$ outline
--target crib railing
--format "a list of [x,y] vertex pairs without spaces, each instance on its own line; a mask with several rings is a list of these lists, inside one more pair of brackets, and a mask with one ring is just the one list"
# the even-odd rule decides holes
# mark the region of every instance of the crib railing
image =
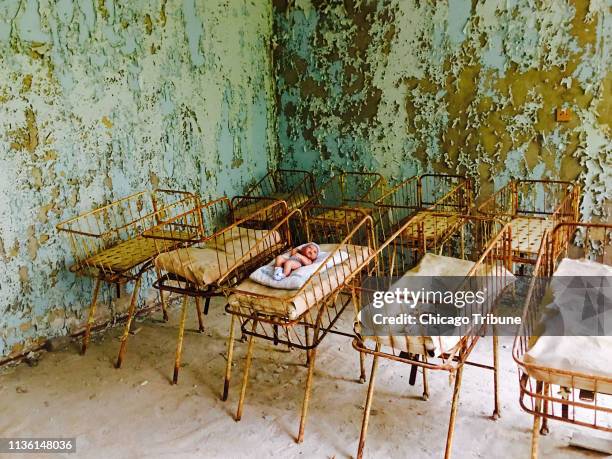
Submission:
[[58,231],[66,233],[70,242],[74,262],[70,268],[71,271],[94,277],[100,277],[111,282],[132,279],[137,273],[130,272],[133,268],[147,259],[146,253],[139,251],[118,251],[110,257],[101,256],[105,251],[109,251],[120,244],[136,240],[148,229],[165,219],[196,206],[198,202],[197,196],[187,192],[168,190],[156,190],[140,192],[68,220],[57,225]]
[[[525,301],[522,319],[522,324],[518,330],[513,347],[513,357],[519,369],[520,406],[535,417],[532,433],[532,459],[538,456],[538,436],[548,432],[548,420],[552,419],[607,432],[612,432],[612,394],[602,392],[602,388],[612,386],[612,378],[564,369],[548,367],[525,361],[525,355],[536,342],[541,331],[539,326],[545,306],[544,299],[549,293],[553,274],[563,258],[581,259],[586,258],[603,264],[612,265],[612,225],[606,224],[563,222],[546,234],[540,247],[533,275]],[[554,384],[550,381],[565,381],[567,385]],[[584,390],[587,386],[593,390]]]
[[545,218],[554,217],[561,221],[576,220],[580,194],[580,186],[570,181],[542,180],[513,180],[493,194],[478,207],[478,211],[486,215],[509,219],[515,218],[519,216]]
[[[249,188],[245,194],[241,196],[237,196],[232,199],[232,205],[236,219],[242,218],[253,211],[253,206],[256,205],[256,200],[269,198],[286,201],[287,205],[290,210],[301,208],[305,206],[312,200],[316,193],[315,182],[312,173],[306,171],[281,169],[275,169],[270,171],[260,180],[256,184]],[[267,203],[263,202],[262,206]]]
[[382,175],[378,173],[360,172],[341,172],[331,178],[326,182],[317,190],[317,194],[311,205],[315,205],[333,207],[369,207],[385,193],[387,185],[386,181]]

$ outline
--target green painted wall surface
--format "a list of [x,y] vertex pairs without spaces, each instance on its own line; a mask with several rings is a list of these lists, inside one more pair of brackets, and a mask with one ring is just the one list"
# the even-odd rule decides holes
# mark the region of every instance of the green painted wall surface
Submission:
[[[425,171],[466,173],[475,178],[482,197],[514,178],[579,178],[585,187],[582,212],[585,219],[598,218],[612,194],[612,142],[609,122],[612,118],[612,17],[610,0],[550,0],[543,2],[524,0],[453,0],[443,1],[399,0],[363,1],[274,0],[275,53],[280,153],[283,164],[327,172],[340,168],[347,170],[376,170],[396,180]],[[568,123],[555,122],[555,109],[563,107],[571,108],[574,118]]]
[[4,0],[0,5],[0,232],[0,357],[18,353],[48,336],[64,334],[79,328],[91,292],[92,280],[76,278],[65,269],[70,260],[69,247],[54,228],[59,221],[131,193],[156,186],[200,191],[204,196],[239,193],[247,181],[262,176],[276,154],[274,92],[269,49],[272,27],[272,10],[268,2],[209,0],[129,0]]

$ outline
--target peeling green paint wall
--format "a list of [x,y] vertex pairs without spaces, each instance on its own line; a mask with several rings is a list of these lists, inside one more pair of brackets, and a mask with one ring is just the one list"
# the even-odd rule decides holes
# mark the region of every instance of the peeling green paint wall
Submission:
[[138,190],[160,187],[196,190],[206,196],[239,193],[247,180],[261,176],[276,156],[276,116],[269,46],[272,28],[272,6],[266,1],[182,0],[5,0],[0,5],[0,232],[0,357],[17,353],[47,336],[64,334],[79,327],[91,292],[91,281],[76,278],[67,271],[69,247],[53,227],[59,221]]
[[[287,165],[328,172],[336,168],[379,171],[394,180],[425,171],[466,173],[475,178],[482,197],[514,178],[549,178],[580,179],[585,187],[582,212],[585,219],[598,218],[612,197],[612,136],[609,123],[612,118],[612,17],[610,0],[551,0],[540,2],[525,0],[449,0],[445,1],[403,0],[360,1],[274,0],[275,54],[281,161]],[[555,122],[555,108],[570,107],[574,119],[566,124]]]

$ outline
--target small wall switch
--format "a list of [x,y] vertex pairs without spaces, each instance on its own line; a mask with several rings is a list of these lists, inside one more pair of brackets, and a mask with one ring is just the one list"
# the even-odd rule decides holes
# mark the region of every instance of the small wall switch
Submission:
[[559,122],[569,122],[571,119],[571,110],[567,108],[557,108],[556,111],[556,121]]

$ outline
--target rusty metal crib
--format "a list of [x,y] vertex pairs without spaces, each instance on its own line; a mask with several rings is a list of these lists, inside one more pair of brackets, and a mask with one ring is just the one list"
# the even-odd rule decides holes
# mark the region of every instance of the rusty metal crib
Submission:
[[[379,173],[361,172],[341,172],[328,179],[317,191],[316,197],[306,206],[310,228],[333,228],[334,224],[344,226],[346,218],[341,209],[357,209],[368,215],[372,214],[374,203],[384,195],[387,190],[387,183],[384,177]],[[356,219],[361,217],[361,213],[348,213]]]
[[533,265],[536,260],[541,241],[546,230],[551,230],[558,222],[573,221],[578,221],[580,193],[580,185],[567,181],[543,180],[512,180],[484,201],[476,210],[483,215],[494,216],[512,224],[513,240],[513,261],[518,264],[522,273],[525,264]]
[[392,188],[375,202],[377,214],[374,218],[377,224],[378,241],[383,241],[398,228],[417,214],[423,222],[422,227],[425,235],[433,236],[436,230],[435,220],[430,218],[431,214],[423,211],[427,210],[446,213],[466,215],[470,213],[472,202],[472,181],[464,176],[437,174],[423,174],[425,175],[411,177]]
[[[163,297],[164,292],[178,294],[183,297],[172,381],[173,385],[177,383],[182,355],[184,332],[188,299],[194,297],[200,332],[204,332],[203,313],[207,315],[211,298],[215,296],[222,296],[227,289],[242,280],[261,263],[288,247],[289,231],[283,218],[288,214],[286,202],[276,201],[258,209],[253,214],[234,221],[230,199],[223,197],[203,204],[194,209],[161,222],[148,236],[153,240],[159,251],[154,262],[159,275],[154,285]],[[182,240],[181,228],[192,227],[197,234],[191,239],[190,244],[169,251],[165,248],[169,240],[172,245]],[[255,229],[251,223],[264,221],[273,222],[266,228]],[[202,298],[206,299],[203,312],[201,303]]]
[[[159,247],[143,235],[161,222],[181,213],[197,207],[199,198],[192,193],[170,190],[156,190],[139,192],[63,222],[57,225],[57,230],[66,233],[71,245],[74,262],[70,268],[72,272],[95,279],[92,297],[82,343],[82,354],[86,352],[95,318],[96,306],[101,283],[105,282],[117,285],[117,294],[119,295],[121,285],[131,281],[135,282],[129,306],[127,318],[116,363],[118,369],[121,365],[125,354],[131,323],[136,311],[142,275],[153,267],[153,258],[162,250],[169,250],[185,243],[193,235],[190,228],[180,228],[182,237],[175,240],[168,240]],[[168,320],[163,298],[160,298],[164,319]]]
[[[258,210],[277,200],[285,201],[289,211],[303,208],[311,202],[316,193],[315,182],[312,173],[300,170],[274,169],[269,172],[243,195],[233,197],[231,201],[234,220],[240,220],[247,216],[252,215]],[[265,226],[272,222],[264,222],[250,221],[251,225]]]
[[[387,223],[393,230],[379,247],[373,257],[376,268],[373,277],[368,279],[358,291],[362,308],[372,304],[375,292],[389,292],[398,287],[397,281],[407,275],[427,276],[432,264],[424,268],[426,254],[430,254],[427,263],[458,265],[447,276],[464,276],[457,290],[473,291],[486,289],[488,293],[486,302],[481,305],[473,304],[460,309],[460,315],[484,314],[493,310],[498,298],[513,277],[508,270],[510,263],[510,228],[491,218],[430,212],[426,217],[439,230],[427,235],[424,231],[425,220],[416,215],[398,227],[393,221]],[[430,336],[393,336],[392,332],[363,337],[361,324],[364,317],[360,317],[355,326],[356,337],[353,341],[353,347],[362,355],[372,355],[373,359],[362,422],[357,458],[363,457],[379,357],[411,365],[410,384],[414,384],[419,367],[422,371],[424,400],[429,397],[427,374],[431,370],[448,372],[455,379],[445,452],[445,457],[450,458],[464,364],[468,364],[493,371],[494,393],[494,420],[500,415],[498,388],[498,338],[493,332],[493,365],[467,361],[481,335],[485,333],[485,325],[478,327],[471,322],[460,326],[459,337]],[[436,276],[444,275],[436,272]]]
[[[554,365],[547,364],[540,358],[526,358],[542,337],[540,328],[547,296],[553,276],[563,258],[577,259],[582,257],[590,259],[608,266],[612,265],[612,224],[562,222],[551,231],[545,232],[538,254],[523,313],[523,322],[514,341],[513,357],[519,369],[520,404],[523,410],[533,415],[531,458],[538,457],[539,435],[548,433],[548,420],[550,419],[612,433],[612,376],[608,375]],[[606,352],[604,359],[609,357],[611,349],[602,343],[589,349],[582,337],[547,336],[549,340],[554,340],[555,350],[560,338],[574,344],[569,348],[579,354],[578,358],[585,359],[592,353]],[[570,247],[576,235],[581,243]],[[575,343],[576,338],[581,339],[580,344]],[[564,353],[563,358],[571,358]],[[601,338],[591,337],[596,340]]]
[[[318,346],[329,332],[352,337],[351,331],[344,332],[334,328],[339,318],[352,301],[355,306],[355,287],[358,283],[360,274],[374,250],[374,237],[371,217],[357,210],[340,209],[344,219],[343,226],[333,222],[333,228],[315,233],[322,252],[328,254],[299,289],[291,290],[274,289],[260,285],[248,279],[230,289],[226,309],[232,316],[228,352],[225,387],[228,388],[231,370],[234,329],[234,319],[238,320],[242,333],[248,336],[247,355],[236,416],[236,420],[241,420],[255,341],[261,339],[306,351],[308,369],[297,440],[299,444],[303,439]],[[308,220],[303,218],[300,211],[296,210],[286,220],[298,220],[290,227],[295,229],[291,239],[291,245],[296,246],[309,240]],[[325,208],[319,211],[330,211],[333,209]],[[356,218],[354,213],[360,214],[360,219]]]

